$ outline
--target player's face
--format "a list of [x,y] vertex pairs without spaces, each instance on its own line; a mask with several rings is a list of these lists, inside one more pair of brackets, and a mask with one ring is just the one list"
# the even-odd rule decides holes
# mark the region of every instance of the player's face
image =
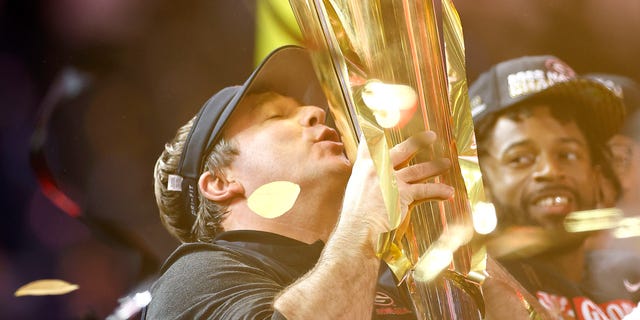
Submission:
[[502,115],[498,120],[489,135],[481,159],[481,164],[487,187],[499,215],[518,224],[540,226],[549,230],[557,230],[564,233],[563,220],[572,211],[595,208],[597,189],[596,183],[597,177],[590,154],[590,148],[584,135],[574,122],[563,123],[552,116],[547,105],[534,105],[530,116],[515,120]]

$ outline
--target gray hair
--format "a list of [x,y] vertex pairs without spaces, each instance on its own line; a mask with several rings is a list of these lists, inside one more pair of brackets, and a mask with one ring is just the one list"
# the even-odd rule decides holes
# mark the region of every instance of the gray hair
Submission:
[[[185,209],[184,201],[181,192],[168,190],[168,177],[177,173],[180,160],[185,143],[195,119],[195,117],[179,128],[174,138],[166,144],[164,150],[156,162],[154,169],[154,191],[161,221],[167,230],[171,234],[182,242],[210,242],[219,232],[223,231],[221,224],[228,212],[228,208],[206,198],[199,193],[199,205],[195,222],[189,211]],[[223,174],[221,169],[229,166],[239,151],[235,142],[223,138],[215,144],[211,152],[207,155],[203,171],[207,171],[217,175]]]

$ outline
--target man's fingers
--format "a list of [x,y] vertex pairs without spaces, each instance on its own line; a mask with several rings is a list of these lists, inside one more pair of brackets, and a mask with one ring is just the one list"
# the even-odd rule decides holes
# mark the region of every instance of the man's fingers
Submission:
[[413,184],[408,186],[409,190],[409,194],[413,197],[413,202],[419,202],[433,200],[445,200],[449,199],[453,196],[455,191],[454,188],[448,185],[440,183],[426,183],[422,184]]
[[396,177],[408,183],[421,182],[434,177],[442,174],[449,170],[451,166],[451,162],[447,157],[438,159],[406,167],[396,171]]
[[437,136],[433,131],[427,131],[423,132],[420,132],[413,135],[409,138],[402,142],[396,145],[390,149],[390,156],[391,162],[394,167],[398,167],[404,164],[410,160],[417,152],[433,144],[436,140]]

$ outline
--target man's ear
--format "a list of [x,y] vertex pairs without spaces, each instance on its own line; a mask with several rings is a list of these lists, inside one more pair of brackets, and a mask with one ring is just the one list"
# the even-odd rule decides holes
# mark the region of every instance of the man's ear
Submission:
[[223,173],[218,173],[214,174],[209,171],[205,171],[200,177],[198,183],[200,191],[204,197],[215,202],[225,202],[233,198],[244,194],[244,188],[238,181],[228,181],[225,177]]

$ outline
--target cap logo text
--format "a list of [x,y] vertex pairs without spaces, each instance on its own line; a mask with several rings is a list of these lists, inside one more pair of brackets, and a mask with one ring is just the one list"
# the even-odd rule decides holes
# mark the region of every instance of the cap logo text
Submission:
[[554,59],[547,59],[544,64],[545,70],[539,69],[521,71],[507,75],[507,83],[510,97],[514,98],[522,95],[536,93],[541,91],[557,83],[567,81],[575,77],[575,73],[570,67],[560,60]]

